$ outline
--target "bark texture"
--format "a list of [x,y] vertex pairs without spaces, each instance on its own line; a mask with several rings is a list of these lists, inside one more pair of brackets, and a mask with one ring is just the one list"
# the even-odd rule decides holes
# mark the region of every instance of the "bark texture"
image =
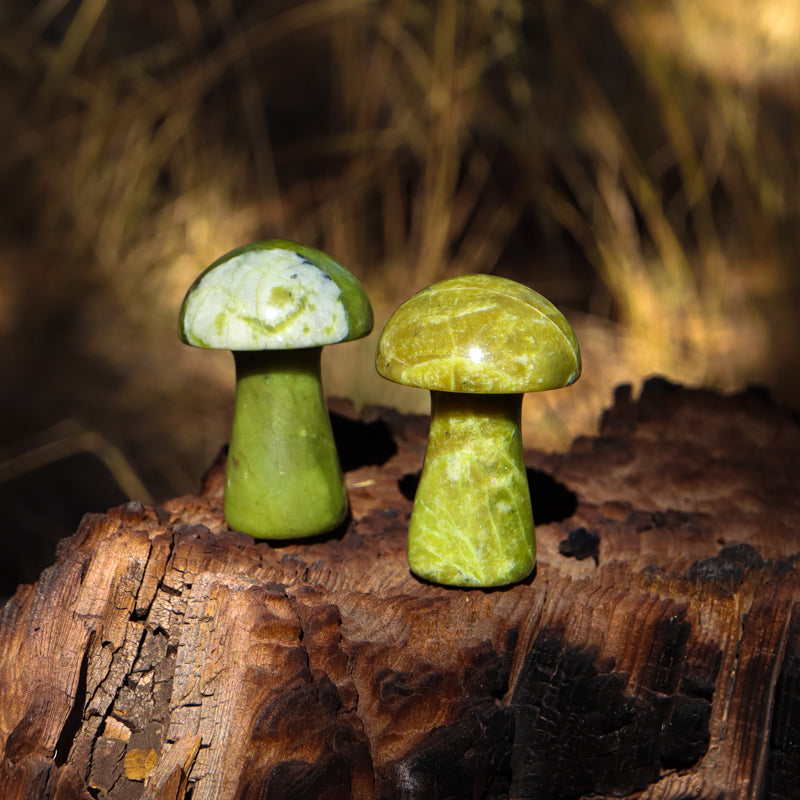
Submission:
[[597,437],[578,439],[567,454],[527,453],[539,552],[537,572],[521,586],[491,591],[440,588],[410,576],[404,554],[412,495],[424,455],[428,420],[383,412],[367,421],[338,414],[333,418],[351,498],[352,516],[340,530],[316,540],[273,546],[227,529],[222,515],[223,457],[211,468],[200,493],[150,508],[134,503],[86,518],[36,584],[22,586],[0,613],[0,796],[27,800],[293,798],[563,798],[636,796],[642,798],[798,798],[800,789],[800,425],[756,391],[732,397],[682,389],[656,379],[635,399],[622,387]]

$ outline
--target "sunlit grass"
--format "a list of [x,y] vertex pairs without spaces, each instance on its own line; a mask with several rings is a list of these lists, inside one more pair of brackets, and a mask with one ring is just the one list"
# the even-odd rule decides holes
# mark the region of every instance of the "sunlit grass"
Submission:
[[546,292],[572,320],[584,352],[584,376],[568,390],[525,398],[526,444],[565,448],[577,433],[591,432],[615,385],[659,373],[687,383],[733,390],[755,380],[768,382],[785,402],[800,404],[800,390],[786,376],[794,339],[793,309],[800,283],[796,274],[800,100],[797,58],[785,34],[800,24],[791,7],[776,0],[725,6],[716,0],[595,4],[444,0],[437,3],[318,0],[279,4],[182,1],[160,4],[82,0],[71,15],[57,3],[10,4],[0,36],[0,72],[11,89],[7,142],[0,156],[0,178],[15,204],[2,225],[12,245],[0,259],[0,332],[14,343],[2,365],[36,397],[1,434],[47,427],[72,414],[129,453],[158,493],[189,490],[226,437],[233,382],[230,356],[185,349],[175,338],[176,310],[189,283],[208,263],[235,246],[269,236],[292,238],[328,251],[362,279],[376,307],[376,332],[366,340],[326,350],[324,365],[327,390],[362,405],[391,403],[416,412],[428,409],[426,393],[399,389],[378,378],[372,365],[376,334],[393,309],[421,287],[451,274],[496,271]]

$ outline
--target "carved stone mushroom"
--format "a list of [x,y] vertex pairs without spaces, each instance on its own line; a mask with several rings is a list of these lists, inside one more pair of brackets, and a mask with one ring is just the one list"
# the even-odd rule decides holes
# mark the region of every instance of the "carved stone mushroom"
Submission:
[[344,520],[349,505],[321,382],[321,349],[325,345],[361,338],[371,331],[373,320],[371,305],[358,279],[324,253],[289,241],[273,240],[244,246],[221,257],[199,275],[188,290],[180,310],[179,335],[183,342],[197,347],[233,350],[236,368],[236,403],[228,457],[224,504],[228,525],[258,538],[282,539],[311,536],[333,529]]
[[443,585],[488,587],[514,583],[529,575],[535,564],[534,526],[520,431],[522,394],[568,386],[580,376],[581,365],[578,341],[562,313],[542,295],[514,281],[492,275],[466,275],[440,281],[411,297],[389,319],[379,339],[376,361],[377,372],[390,381],[431,390],[431,417],[428,447],[409,526],[408,551],[409,566],[417,576]]

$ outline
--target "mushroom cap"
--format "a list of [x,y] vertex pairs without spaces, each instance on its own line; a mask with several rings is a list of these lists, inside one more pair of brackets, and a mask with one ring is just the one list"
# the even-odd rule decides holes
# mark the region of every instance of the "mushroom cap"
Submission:
[[431,390],[466,393],[507,394],[547,390],[569,385],[579,378],[581,367],[579,347],[573,330],[559,310],[542,295],[515,281],[492,275],[475,274],[455,277],[438,282],[417,293],[396,310],[387,323],[378,342],[376,368],[382,376],[394,382]]
[[287,240],[271,240],[251,244],[234,250],[219,258],[198,276],[187,291],[181,307],[179,319],[179,337],[184,343],[205,348],[236,350],[283,350],[314,347],[360,338],[369,333],[373,323],[372,308],[363,287],[352,274],[327,255],[317,250]]

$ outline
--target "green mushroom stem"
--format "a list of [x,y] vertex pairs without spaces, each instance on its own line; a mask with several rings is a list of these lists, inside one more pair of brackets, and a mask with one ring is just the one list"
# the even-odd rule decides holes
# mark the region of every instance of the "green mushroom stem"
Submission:
[[295,350],[233,351],[236,368],[236,402],[228,459],[224,504],[225,515],[230,526],[259,538],[282,539],[310,536],[332,530],[344,520],[348,506],[346,491],[321,382],[321,346]]
[[500,586],[518,581],[529,575],[535,564],[534,525],[520,432],[522,394],[466,394],[432,391],[429,441],[409,529],[408,556],[410,569],[421,578],[445,585],[485,587]]

